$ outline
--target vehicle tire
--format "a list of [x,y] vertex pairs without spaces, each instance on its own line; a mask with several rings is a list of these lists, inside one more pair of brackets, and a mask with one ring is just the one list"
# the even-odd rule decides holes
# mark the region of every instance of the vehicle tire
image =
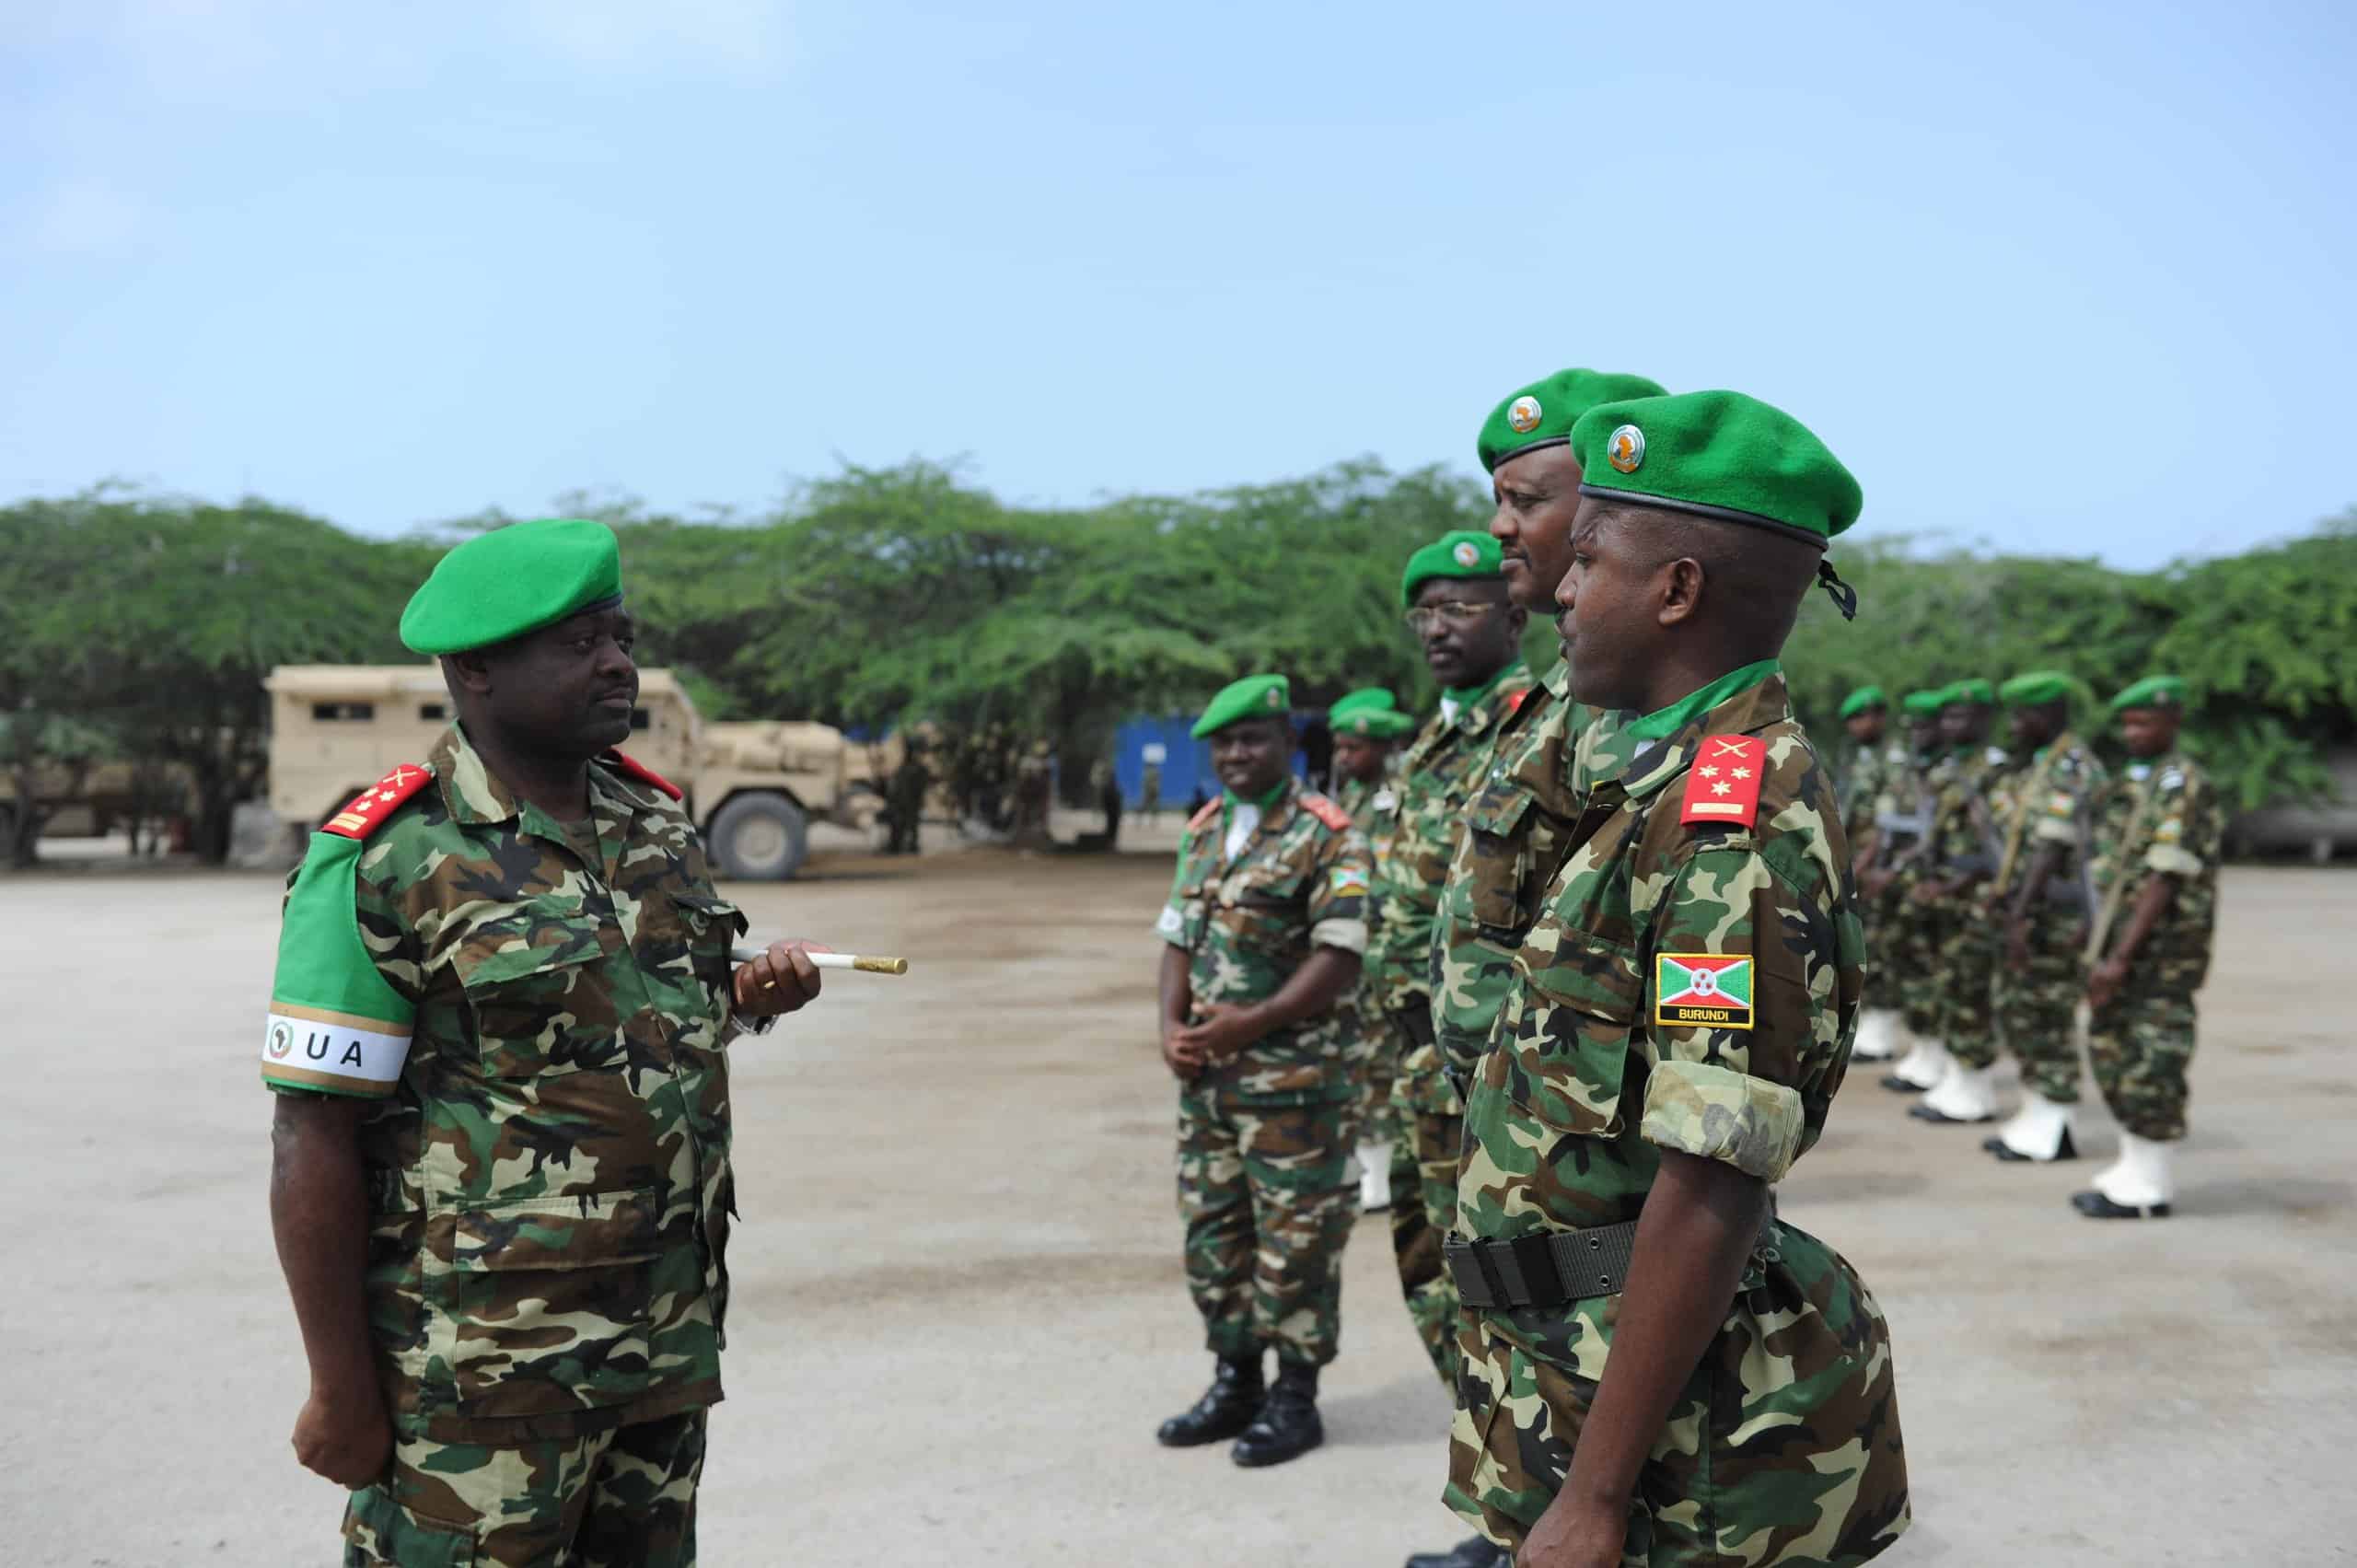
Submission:
[[756,792],[734,796],[714,816],[705,833],[713,858],[723,876],[738,880],[784,880],[794,876],[805,859],[807,847],[807,821],[803,810],[784,796],[769,792]]

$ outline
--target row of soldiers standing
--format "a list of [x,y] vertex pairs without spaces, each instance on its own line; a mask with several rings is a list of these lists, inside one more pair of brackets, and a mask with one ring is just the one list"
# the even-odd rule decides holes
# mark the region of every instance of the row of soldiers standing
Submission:
[[[1850,694],[1841,714],[1857,749],[1843,792],[1870,938],[1874,981],[1853,1055],[1865,1061],[1896,1058],[1883,1086],[1922,1098],[1910,1114],[1933,1124],[1990,1123],[1999,1110],[1993,1074],[2001,1041],[2020,1063],[2021,1105],[1982,1145],[2000,1161],[2042,1163],[2078,1158],[2081,1065],[2075,1014],[2087,1006],[2087,1060],[2120,1132],[2119,1158],[2072,1201],[2095,1218],[2166,1217],[2174,1198],[2170,1150],[2186,1133],[2187,1072],[2194,1045],[2195,997],[2209,967],[2224,819],[2201,767],[2179,747],[2186,688],[2176,677],[2152,676],[2118,692],[2107,704],[2129,760],[2117,775],[2107,770],[2078,726],[2094,709],[2092,694],[2067,672],[2033,671],[1995,686],[1979,678],[1903,697],[1904,733],[1887,735],[1887,697],[1875,686]],[[1996,743],[1991,723],[2000,707],[2008,717],[2010,747]]]
[[[1401,584],[1407,620],[1444,693],[1440,713],[1421,726],[1367,690],[1329,710],[1345,784],[1338,803],[1292,779],[1291,690],[1281,675],[1250,676],[1220,692],[1198,721],[1224,791],[1190,820],[1159,927],[1162,1055],[1179,1083],[1178,1190],[1190,1285],[1217,1365],[1205,1394],[1158,1433],[1173,1447],[1232,1439],[1237,1464],[1276,1464],[1318,1444],[1317,1375],[1338,1347],[1340,1260],[1358,1196],[1351,1166],[1371,1081],[1387,1077],[1394,1249],[1411,1316],[1456,1404],[1444,1501],[1481,1533],[1411,1568],[1715,1562],[1851,1564],[1879,1555],[1910,1521],[1887,1327],[1862,1280],[1831,1248],[1775,1214],[1770,1189],[1817,1138],[1845,1066],[1864,991],[1864,942],[1832,777],[1793,717],[1777,656],[1808,585],[1823,582],[1849,614],[1855,598],[1822,557],[1861,505],[1849,471],[1796,420],[1739,393],[1667,394],[1643,378],[1573,369],[1519,389],[1492,409],[1478,442],[1497,505],[1489,532],[1448,534],[1411,556]],[[1554,617],[1566,657],[1541,680],[1519,658],[1530,614]],[[1414,737],[1392,771],[1379,749]]]

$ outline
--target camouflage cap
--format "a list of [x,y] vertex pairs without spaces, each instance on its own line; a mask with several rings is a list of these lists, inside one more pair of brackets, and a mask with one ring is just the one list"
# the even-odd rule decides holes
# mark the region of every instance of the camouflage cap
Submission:
[[581,519],[543,519],[510,525],[468,540],[448,552],[410,599],[399,623],[401,641],[412,652],[434,656],[484,647],[529,633],[583,611],[618,602],[621,596],[619,545],[613,531],[602,523]]
[[1217,692],[1190,732],[1194,738],[1204,738],[1239,721],[1257,717],[1288,720],[1290,713],[1289,681],[1282,675],[1263,674],[1245,677]]

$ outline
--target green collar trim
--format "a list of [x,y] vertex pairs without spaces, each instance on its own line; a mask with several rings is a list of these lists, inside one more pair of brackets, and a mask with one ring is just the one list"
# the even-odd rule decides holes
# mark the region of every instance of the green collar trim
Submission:
[[1492,693],[1522,664],[1517,656],[1503,666],[1485,682],[1478,686],[1463,688],[1444,688],[1441,693],[1455,703],[1460,714],[1479,704]]
[[1696,716],[1718,705],[1736,695],[1782,673],[1780,660],[1773,656],[1733,670],[1675,703],[1637,718],[1624,728],[1627,735],[1637,739],[1658,739],[1669,736]]
[[1223,786],[1223,803],[1222,815],[1223,830],[1232,823],[1235,809],[1241,805],[1252,805],[1261,811],[1263,827],[1273,808],[1286,795],[1294,781],[1289,772],[1280,783],[1260,797],[1248,801]]

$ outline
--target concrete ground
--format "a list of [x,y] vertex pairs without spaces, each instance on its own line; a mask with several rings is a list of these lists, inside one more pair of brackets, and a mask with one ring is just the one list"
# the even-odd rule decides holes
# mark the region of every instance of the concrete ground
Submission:
[[[1164,856],[1065,859],[981,852],[911,862],[836,854],[800,884],[732,887],[762,932],[911,957],[907,979],[834,976],[819,1006],[735,1059],[741,1224],[727,1378],[703,1492],[702,1555],[711,1563],[1385,1565],[1464,1533],[1437,1504],[1447,1411],[1398,1306],[1382,1225],[1364,1222],[1347,1259],[1344,1353],[1327,1376],[1328,1447],[1275,1471],[1237,1472],[1220,1449],[1161,1451],[1153,1426],[1195,1396],[1208,1368],[1181,1283],[1170,1176],[1171,1090],[1152,1042],[1153,916],[1169,872]],[[1978,1131],[1924,1129],[1861,1069],[1782,1193],[1785,1214],[1840,1245],[1875,1286],[1894,1324],[1918,1522],[1890,1564],[2276,1564],[2349,1560],[2338,1476],[2357,1440],[2357,1091],[2347,1009],[2330,985],[2357,923],[2357,877],[2282,868],[2229,873],[2219,961],[2207,995],[2178,1218],[2098,1226],[2066,1206],[2090,1167],[2002,1167],[1978,1152]],[[51,1565],[331,1562],[340,1494],[294,1466],[286,1445],[305,1372],[265,1224],[268,1104],[251,1065],[273,955],[279,883],[273,876],[57,871],[0,880],[11,1065],[0,1144],[7,1421],[0,1425],[0,1562]],[[2107,1158],[2113,1134],[2097,1111],[2085,1143]]]

